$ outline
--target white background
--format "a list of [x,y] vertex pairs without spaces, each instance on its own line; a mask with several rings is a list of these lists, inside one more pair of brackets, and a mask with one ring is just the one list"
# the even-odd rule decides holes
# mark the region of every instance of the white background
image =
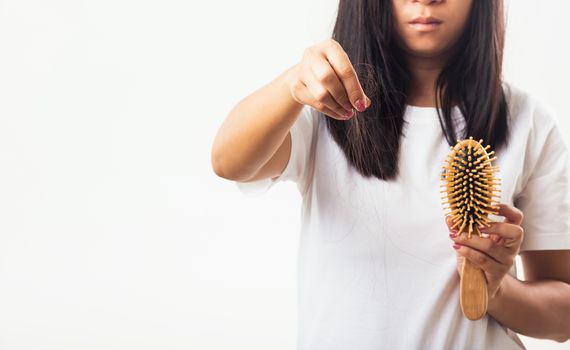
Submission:
[[[220,124],[237,102],[298,61],[304,48],[328,37],[332,29],[337,1],[282,1],[82,0],[0,0],[0,349],[293,349],[295,344],[295,262],[301,200],[293,183],[282,183],[262,197],[252,198],[240,194],[234,183],[214,176],[210,163],[211,143]],[[568,32],[569,2],[556,0],[517,0],[510,3],[505,78],[536,95],[555,111],[566,134],[570,131],[567,83],[570,79]],[[523,338],[530,349],[569,349],[570,345]]]

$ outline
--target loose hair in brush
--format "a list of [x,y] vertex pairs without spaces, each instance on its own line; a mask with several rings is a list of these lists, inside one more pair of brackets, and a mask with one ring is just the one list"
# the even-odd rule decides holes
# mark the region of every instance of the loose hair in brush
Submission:
[[[410,80],[410,74],[404,63],[402,51],[395,43],[391,0],[340,0],[332,37],[343,47],[355,69],[365,92],[373,104],[365,111],[346,121],[325,117],[327,127],[332,137],[342,150],[350,163],[361,175],[386,180],[396,179],[398,172],[398,159],[401,135],[404,121],[403,117],[407,100],[406,87]],[[502,64],[504,41],[504,27],[503,0],[475,0],[472,4],[471,12],[463,33],[458,42],[456,52],[437,79],[435,105],[442,110],[437,110],[442,131],[449,145],[454,145],[457,140],[468,135],[478,139],[483,138],[497,153],[508,140],[508,108],[502,85]],[[459,135],[452,121],[452,109],[456,104],[465,119],[464,135]]]

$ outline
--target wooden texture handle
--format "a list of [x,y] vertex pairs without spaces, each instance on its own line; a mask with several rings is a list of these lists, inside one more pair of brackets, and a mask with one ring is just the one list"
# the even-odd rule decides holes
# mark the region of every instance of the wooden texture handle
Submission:
[[483,271],[466,258],[463,258],[460,286],[460,303],[462,311],[466,318],[473,320],[479,320],[486,314],[488,302],[487,282]]

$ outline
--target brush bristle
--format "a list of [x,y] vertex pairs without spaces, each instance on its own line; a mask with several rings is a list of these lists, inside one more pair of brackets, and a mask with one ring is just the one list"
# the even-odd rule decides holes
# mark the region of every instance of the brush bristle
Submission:
[[456,145],[452,147],[443,169],[442,178],[444,182],[442,192],[446,194],[443,199],[448,211],[446,215],[451,214],[453,223],[452,229],[457,228],[459,233],[467,232],[469,239],[474,231],[481,237],[480,231],[477,226],[489,226],[489,214],[497,214],[499,207],[492,204],[498,200],[499,184],[500,180],[493,175],[498,171],[498,167],[494,167],[492,163],[496,158],[493,151],[488,152],[490,145],[482,146],[483,139],[476,141],[471,137],[466,140],[458,140]]

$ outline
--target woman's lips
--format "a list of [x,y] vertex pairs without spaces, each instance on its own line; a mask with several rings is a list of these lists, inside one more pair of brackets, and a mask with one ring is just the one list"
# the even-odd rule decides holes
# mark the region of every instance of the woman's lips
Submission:
[[419,31],[423,32],[427,32],[435,30],[439,28],[439,27],[442,23],[442,21],[436,18],[430,17],[417,17],[408,23],[412,26],[412,27]]

